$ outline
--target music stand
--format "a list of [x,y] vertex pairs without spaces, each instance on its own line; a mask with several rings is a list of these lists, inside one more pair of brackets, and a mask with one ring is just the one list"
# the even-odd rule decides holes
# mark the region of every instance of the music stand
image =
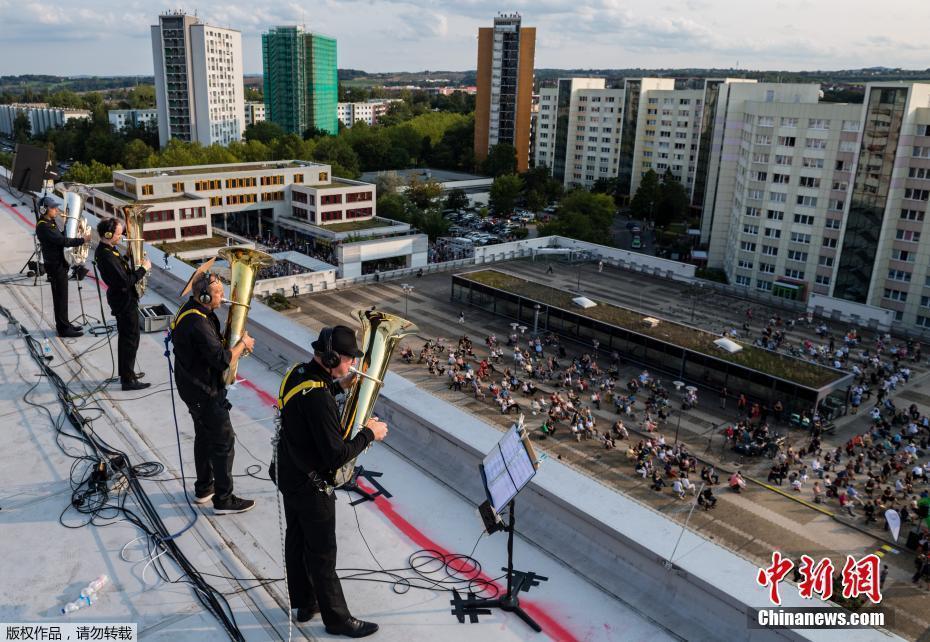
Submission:
[[[524,418],[521,414],[518,421],[512,426],[479,466],[487,499],[478,509],[489,535],[502,529],[508,533],[507,550],[507,566],[503,569],[507,577],[507,589],[504,596],[492,599],[474,599],[474,595],[469,595],[466,601],[454,590],[454,599],[449,602],[454,607],[452,612],[462,624],[466,615],[470,616],[470,622],[477,623],[479,614],[489,614],[491,609],[495,608],[514,613],[536,632],[541,632],[542,628],[520,606],[518,594],[549,579],[531,572],[515,571],[513,565],[513,548],[515,528],[515,497],[535,475],[540,464],[523,424]],[[500,515],[506,507],[509,514],[508,524],[504,525]]]

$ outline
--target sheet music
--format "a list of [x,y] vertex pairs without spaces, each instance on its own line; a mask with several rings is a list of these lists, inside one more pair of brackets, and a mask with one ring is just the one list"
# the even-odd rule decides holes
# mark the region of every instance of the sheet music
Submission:
[[532,447],[522,435],[515,424],[505,434],[498,444],[483,460],[483,467],[492,508],[499,513],[530,480],[535,474],[538,464],[535,460]]

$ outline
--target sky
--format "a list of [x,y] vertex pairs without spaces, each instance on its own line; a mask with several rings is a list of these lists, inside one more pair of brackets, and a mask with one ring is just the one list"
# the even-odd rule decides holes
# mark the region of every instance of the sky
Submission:
[[516,0],[505,5],[482,0],[316,0],[309,2],[238,0],[201,0],[185,7],[138,0],[0,0],[0,75],[37,74],[72,75],[152,75],[153,69],[149,28],[163,11],[178,9],[197,14],[205,23],[241,30],[243,37],[244,73],[261,73],[260,34],[273,26],[300,24],[338,39],[338,66],[374,72],[475,69],[478,27],[491,26],[498,11],[521,13],[524,25],[537,28],[536,68],[628,68],[711,67],[756,70],[817,70],[881,66],[923,69],[930,67],[930,52],[925,45],[926,25],[930,24],[930,1],[917,0],[771,0],[761,3],[743,0]]

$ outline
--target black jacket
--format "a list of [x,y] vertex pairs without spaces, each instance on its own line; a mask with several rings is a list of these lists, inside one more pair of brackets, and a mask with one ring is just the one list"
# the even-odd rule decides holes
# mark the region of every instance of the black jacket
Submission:
[[138,303],[138,298],[135,286],[144,276],[146,271],[142,266],[132,270],[129,263],[116,248],[100,242],[96,249],[94,259],[103,282],[108,286],[106,296],[114,317],[135,309]]
[[[225,385],[222,375],[231,362],[231,352],[223,344],[219,321],[214,312],[191,297],[176,314],[176,325],[172,331],[175,358],[174,371],[179,395],[186,404],[200,403],[205,401],[225,398]],[[194,310],[189,314],[183,315],[189,310]]]
[[341,393],[341,388],[319,364],[312,361],[297,367],[290,375],[287,390],[308,379],[322,382],[326,387],[310,389],[291,398],[281,413],[282,428],[276,467],[279,488],[286,494],[318,492],[308,479],[308,471],[315,472],[332,484],[334,472],[344,464],[358,456],[374,439],[374,433],[366,427],[361,430],[349,441],[343,440],[343,431],[335,395]]
[[77,247],[84,244],[84,238],[68,238],[59,230],[55,221],[41,216],[36,226],[36,235],[42,248],[43,261],[47,270],[69,266],[62,251],[66,247]]

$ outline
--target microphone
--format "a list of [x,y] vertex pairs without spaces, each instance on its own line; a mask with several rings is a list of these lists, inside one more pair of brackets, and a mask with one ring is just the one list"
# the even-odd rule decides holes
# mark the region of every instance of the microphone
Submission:
[[350,367],[349,372],[356,375],[370,380],[380,385],[383,385],[383,381],[369,375],[358,370],[354,367]]

